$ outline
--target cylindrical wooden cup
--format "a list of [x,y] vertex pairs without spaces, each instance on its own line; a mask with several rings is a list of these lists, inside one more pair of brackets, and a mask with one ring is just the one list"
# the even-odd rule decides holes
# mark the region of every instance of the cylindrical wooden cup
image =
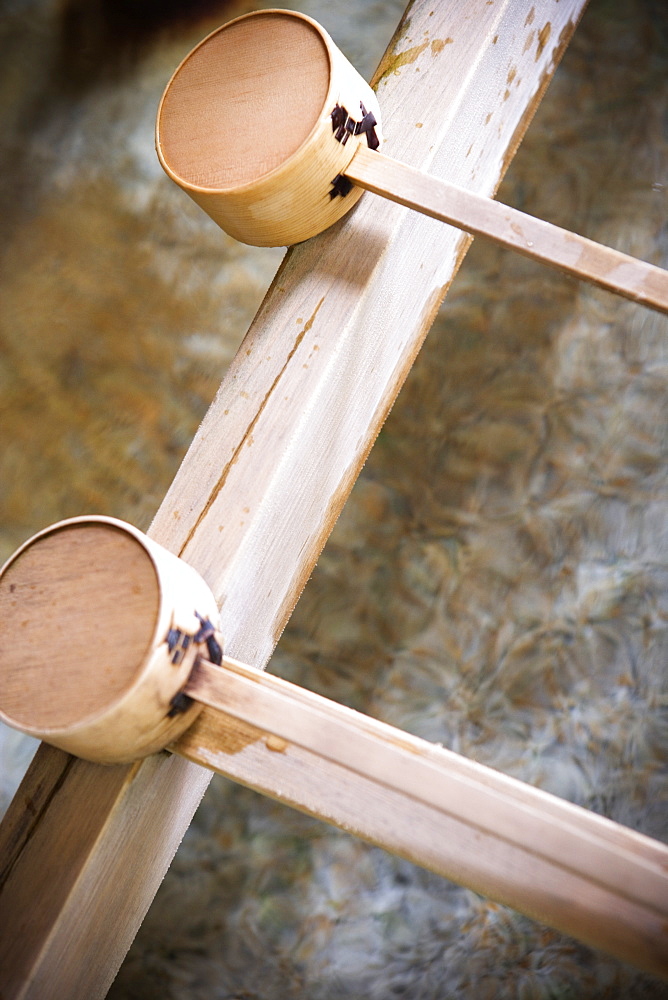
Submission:
[[163,168],[226,232],[241,242],[261,246],[287,246],[307,239],[332,225],[353,206],[363,192],[340,178],[361,142],[374,148],[381,140],[377,97],[319,24],[303,14],[272,8],[239,17],[211,33],[180,64],[166,88],[159,107],[156,126],[156,149]]
[[207,649],[203,640],[195,641],[205,619],[218,626],[218,609],[211,591],[195,570],[129,524],[109,517],[91,516],[61,521],[30,538],[0,570],[0,720],[82,758],[103,763],[120,763],[140,758],[165,747],[191,724],[202,707],[179,695],[191,672],[197,655]]

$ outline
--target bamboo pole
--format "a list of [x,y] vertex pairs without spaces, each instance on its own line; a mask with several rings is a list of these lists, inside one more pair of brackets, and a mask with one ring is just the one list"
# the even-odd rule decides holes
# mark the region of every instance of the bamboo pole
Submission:
[[[258,668],[266,663],[467,248],[469,237],[396,206],[364,198],[346,221],[288,254],[154,521],[150,535],[199,569],[221,605],[222,628],[232,655]],[[0,829],[0,993],[6,998],[89,1000],[104,996],[136,932],[208,783],[209,773],[175,755],[159,754],[139,764],[105,768],[41,747]],[[415,0],[375,75],[385,116],[388,152],[414,166],[487,195],[494,193],[581,14],[585,0],[536,0],[531,28],[522,4],[473,0],[466,5]],[[510,69],[516,67],[518,83],[502,106],[495,131],[481,131],[470,157],[470,126],[500,107]],[[534,41],[548,20],[552,26],[545,44]]]

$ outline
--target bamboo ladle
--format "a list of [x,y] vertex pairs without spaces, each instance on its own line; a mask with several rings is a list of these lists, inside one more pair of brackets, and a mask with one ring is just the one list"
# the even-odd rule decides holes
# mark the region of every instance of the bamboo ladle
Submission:
[[[415,862],[656,973],[668,976],[665,929],[668,918],[668,847],[532,787],[223,655],[214,596],[193,568],[125,522],[98,516],[60,522],[27,541],[0,571],[0,719],[86,759],[107,764],[133,760],[168,746],[179,754],[178,736],[196,723],[204,704],[211,708],[190,759],[225,774],[227,757],[263,744],[279,768],[275,785],[292,804],[392,848],[396,841],[413,843],[409,855]],[[243,738],[229,743],[230,720],[241,726]],[[336,779],[330,791],[326,776]]]
[[168,84],[158,110],[155,145],[163,168],[225,231],[241,242],[261,246],[281,246],[301,242],[325,230],[350,210],[365,189],[471,233],[484,237],[649,307],[668,314],[668,272],[490,199],[434,178],[380,153],[381,117],[376,95],[317,22],[303,14],[284,10],[263,10],[239,17],[211,33],[182,61]]

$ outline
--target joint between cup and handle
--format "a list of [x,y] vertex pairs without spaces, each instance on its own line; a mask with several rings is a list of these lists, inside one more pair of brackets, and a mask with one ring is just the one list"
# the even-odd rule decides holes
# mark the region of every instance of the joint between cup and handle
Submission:
[[[331,113],[332,129],[336,140],[345,146],[351,134],[356,136],[365,133],[369,149],[376,150],[380,147],[380,141],[376,132],[377,120],[374,114],[365,108],[364,103],[360,100],[361,120],[357,120],[352,117],[344,106],[337,104]],[[338,173],[331,182],[332,188],[329,193],[330,201],[338,196],[345,197],[349,194],[354,185],[344,173]]]

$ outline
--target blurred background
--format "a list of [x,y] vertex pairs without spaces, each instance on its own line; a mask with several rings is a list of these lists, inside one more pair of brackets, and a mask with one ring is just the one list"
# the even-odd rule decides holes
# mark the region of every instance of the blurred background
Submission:
[[[283,676],[660,839],[668,840],[667,555],[666,476],[668,319],[476,240],[269,666]],[[114,514],[146,530],[284,253],[241,246],[221,232],[163,174],[152,149],[157,101],[175,66],[196,42],[224,20],[266,4],[196,0],[0,0],[0,559],[53,520],[84,513]],[[668,998],[667,986],[485,899],[216,776],[110,994],[114,1000],[390,1000],[492,1000],[546,998]],[[592,1],[499,192],[500,200],[663,266],[668,266],[668,8],[660,0]],[[294,0],[291,6],[319,19],[363,75],[370,77],[404,9],[400,0]],[[34,750],[34,742],[3,727],[0,731],[0,805],[6,808]]]

